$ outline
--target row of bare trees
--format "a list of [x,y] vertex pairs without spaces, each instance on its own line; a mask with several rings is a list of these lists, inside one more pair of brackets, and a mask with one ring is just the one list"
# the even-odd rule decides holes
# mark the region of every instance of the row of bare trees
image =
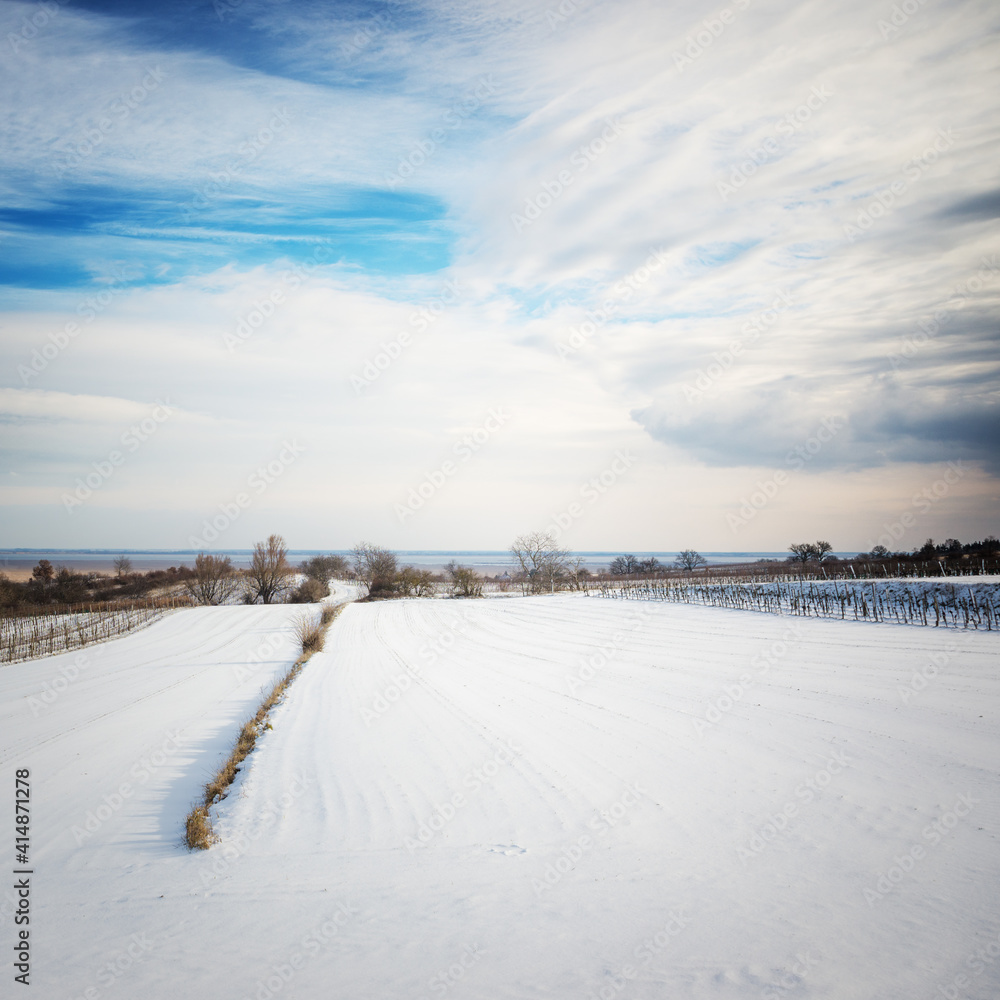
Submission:
[[[201,553],[195,558],[194,577],[186,583],[186,590],[197,603],[208,605],[228,604],[236,595],[244,603],[274,604],[290,600],[297,603],[316,603],[329,593],[329,579],[348,574],[348,562],[340,555],[315,556],[294,568],[288,561],[288,548],[282,536],[273,533],[267,540],[254,545],[249,569],[240,571],[234,567],[230,557]],[[294,582],[299,575],[306,577],[297,587]]]
[[522,594],[553,593],[558,590],[573,589],[584,589],[591,573],[583,566],[583,558],[571,557],[568,551],[560,547],[550,533],[537,531],[518,536],[512,544],[510,550],[515,566],[515,581],[520,585]]

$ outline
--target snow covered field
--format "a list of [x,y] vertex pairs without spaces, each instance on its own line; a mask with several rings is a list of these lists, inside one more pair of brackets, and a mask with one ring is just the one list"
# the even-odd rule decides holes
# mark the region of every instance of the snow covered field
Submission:
[[[180,610],[135,635],[85,650],[91,660],[71,682],[54,683],[78,653],[0,668],[3,815],[12,847],[14,771],[32,769],[32,996],[43,998],[330,998],[720,998],[995,998],[1000,990],[1000,642],[995,634],[795,618],[694,606],[559,596],[499,601],[401,601],[348,607],[300,677],[216,817],[222,843],[192,855],[181,846],[184,815],[268,681],[296,655],[289,623],[300,607]],[[13,977],[11,899],[0,892],[6,982]]]

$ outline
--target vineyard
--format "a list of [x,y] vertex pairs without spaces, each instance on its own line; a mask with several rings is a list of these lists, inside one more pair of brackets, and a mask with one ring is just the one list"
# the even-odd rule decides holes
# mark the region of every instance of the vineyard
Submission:
[[780,614],[953,628],[994,630],[1000,627],[1000,584],[974,582],[955,584],[938,579],[874,580],[808,580],[789,576],[785,579],[763,578],[713,579],[709,582],[669,579],[628,579],[599,581],[594,588],[603,598],[668,601]]
[[169,597],[130,602],[9,609],[0,612],[0,663],[8,663],[62,652],[125,635],[158,619],[169,609],[186,605],[187,600]]

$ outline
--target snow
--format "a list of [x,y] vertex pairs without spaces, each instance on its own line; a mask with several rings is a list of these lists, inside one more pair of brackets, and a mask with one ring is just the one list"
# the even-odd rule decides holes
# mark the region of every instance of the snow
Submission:
[[[236,1000],[273,997],[662,998],[906,998],[951,995],[984,1000],[1000,990],[998,641],[995,634],[797,618],[703,607],[553,596],[500,601],[400,601],[348,606],[299,677],[215,818],[222,841],[208,852],[188,853],[181,844],[184,815],[268,680],[288,667],[295,653],[290,624],[302,607],[179,610],[141,632],[88,650],[92,662],[35,716],[28,703],[77,653],[0,669],[3,788],[12,789],[14,768],[31,767],[35,873],[32,906],[33,985],[38,997],[174,997],[183,982],[197,996]],[[5,954],[12,939],[8,906],[0,921]],[[108,817],[80,840],[79,830],[103,808]]]

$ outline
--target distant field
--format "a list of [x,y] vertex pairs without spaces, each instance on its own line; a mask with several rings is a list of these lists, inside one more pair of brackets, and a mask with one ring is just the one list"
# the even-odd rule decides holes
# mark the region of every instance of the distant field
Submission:
[[[264,685],[295,657],[291,606],[182,609],[132,636],[95,646],[74,674],[72,654],[0,669],[0,745],[4,782],[16,766],[32,770],[34,848],[41,886],[32,916],[40,996],[80,996],[141,934],[145,951],[116,978],[116,994],[159,1000],[176,997],[178,969],[205,996],[237,1000],[259,995],[514,998],[795,998],[931,996],[962,972],[968,956],[996,940],[1000,813],[1000,677],[997,634],[795,618],[697,606],[559,596],[500,601],[399,601],[349,606],[293,687],[216,815],[220,844],[193,854],[182,848],[183,818]],[[1000,964],[984,966],[967,995],[980,1000],[1000,990]],[[12,911],[0,891],[0,927]]]

